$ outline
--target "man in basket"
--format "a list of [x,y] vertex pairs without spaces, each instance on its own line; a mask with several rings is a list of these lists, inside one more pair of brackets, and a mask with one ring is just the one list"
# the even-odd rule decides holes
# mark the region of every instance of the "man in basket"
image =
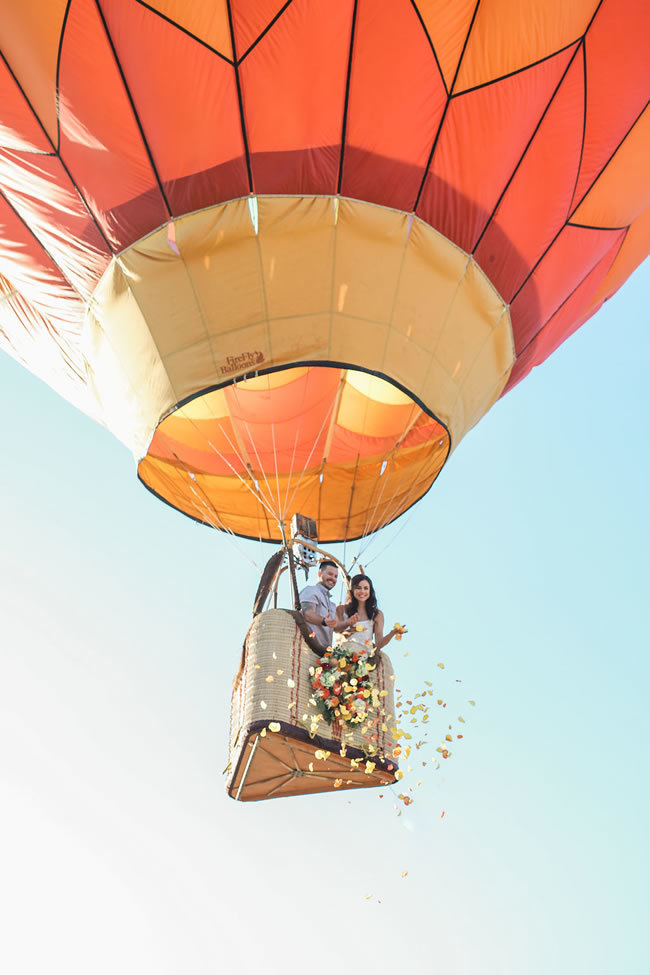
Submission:
[[342,632],[348,629],[358,621],[358,614],[343,620],[337,618],[335,605],[330,596],[331,591],[337,583],[338,577],[338,568],[332,560],[324,560],[319,564],[318,579],[318,584],[304,587],[299,595],[301,607],[304,619],[313,631],[315,641],[321,650],[325,650],[332,645],[333,636],[334,632]]

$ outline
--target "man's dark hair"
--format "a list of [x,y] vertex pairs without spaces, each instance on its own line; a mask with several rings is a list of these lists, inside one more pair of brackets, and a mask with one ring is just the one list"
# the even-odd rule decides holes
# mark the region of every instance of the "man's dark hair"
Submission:
[[330,566],[338,570],[338,567],[334,561],[330,560],[323,560],[319,565],[319,574],[326,568]]

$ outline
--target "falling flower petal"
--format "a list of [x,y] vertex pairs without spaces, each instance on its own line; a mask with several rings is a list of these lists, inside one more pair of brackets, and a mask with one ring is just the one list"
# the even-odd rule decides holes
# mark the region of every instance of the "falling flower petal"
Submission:
[[272,675],[268,675],[265,680],[268,683],[270,683],[274,681],[274,677]]
[[260,701],[260,707],[265,710],[267,707],[267,703],[264,701]]
[[268,727],[271,732],[276,733],[280,731],[281,730],[281,726],[279,722],[271,722]]
[[338,778],[334,780],[333,786],[334,788],[338,788],[343,784],[343,780],[340,778]]
[[404,878],[408,875],[408,871],[402,871],[401,876],[403,878]]
[[445,667],[444,663],[438,663],[437,665],[440,669],[444,669]]

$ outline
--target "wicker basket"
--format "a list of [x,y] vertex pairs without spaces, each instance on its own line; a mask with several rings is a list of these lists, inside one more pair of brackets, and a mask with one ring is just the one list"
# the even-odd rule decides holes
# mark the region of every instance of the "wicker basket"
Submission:
[[[317,660],[317,655],[308,645],[294,614],[285,610],[270,610],[255,617],[246,638],[242,666],[235,682],[232,699],[227,792],[235,799],[250,801],[328,791],[386,785],[395,781],[396,763],[391,754],[394,744],[389,733],[394,713],[392,669],[388,657],[382,653],[377,655],[377,668],[372,674],[372,686],[387,693],[382,698],[382,717],[376,727],[327,725],[313,702],[309,670]],[[313,720],[318,720],[318,734],[313,733]]]

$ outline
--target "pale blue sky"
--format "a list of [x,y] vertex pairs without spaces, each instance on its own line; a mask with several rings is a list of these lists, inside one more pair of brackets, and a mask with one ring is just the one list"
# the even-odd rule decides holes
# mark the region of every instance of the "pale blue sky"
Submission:
[[369,567],[388,618],[408,623],[409,637],[391,648],[400,686],[415,694],[429,678],[468,720],[464,740],[439,774],[425,769],[416,802],[398,818],[391,799],[373,791],[253,804],[234,803],[224,793],[229,693],[258,578],[249,558],[261,565],[271,550],[247,542],[238,548],[159,503],[139,485],[127,450],[7,357],[0,357],[2,500],[0,695],[0,969],[14,975],[64,970],[68,975],[214,973],[229,965],[243,972],[394,970],[455,975],[644,975],[648,972],[647,921],[649,903],[648,662],[649,444],[650,268],[647,262],[614,300],[488,415],[460,446],[428,497],[402,522],[368,550]]

